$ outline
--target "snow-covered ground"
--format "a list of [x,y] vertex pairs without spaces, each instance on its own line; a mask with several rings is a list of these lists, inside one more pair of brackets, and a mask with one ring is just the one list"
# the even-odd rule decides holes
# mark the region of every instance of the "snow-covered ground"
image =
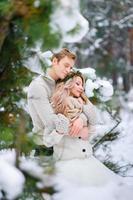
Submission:
[[[114,130],[114,132],[119,132],[118,138],[111,142],[107,142],[107,146],[103,148],[101,144],[101,146],[96,152],[96,157],[101,159],[103,161],[109,158],[113,163],[117,163],[120,168],[121,175],[126,176],[131,176],[133,177],[133,131],[133,101],[124,101],[122,97],[120,97],[120,101],[121,107],[119,115],[120,119],[121,119],[119,124]],[[102,117],[102,121],[104,125],[97,126],[97,135],[99,135],[103,136],[105,132],[107,133],[111,128],[115,126],[116,123],[110,116],[107,112],[101,113]]]

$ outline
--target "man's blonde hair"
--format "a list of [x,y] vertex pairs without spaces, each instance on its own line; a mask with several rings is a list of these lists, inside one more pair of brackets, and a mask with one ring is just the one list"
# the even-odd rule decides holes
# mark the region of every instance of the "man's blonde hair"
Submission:
[[75,54],[67,49],[68,48],[63,48],[60,52],[56,53],[54,53],[51,59],[52,60],[55,58],[59,59],[57,60],[59,61],[66,56],[69,58],[73,59],[75,62],[76,58],[76,54]]

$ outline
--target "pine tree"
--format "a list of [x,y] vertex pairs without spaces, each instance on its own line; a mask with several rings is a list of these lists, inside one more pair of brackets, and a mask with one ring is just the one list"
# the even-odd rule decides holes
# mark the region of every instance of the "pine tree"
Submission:
[[[36,42],[41,41],[43,51],[49,48],[53,48],[58,46],[59,42],[59,35],[52,32],[49,24],[50,20],[50,16],[54,8],[54,5],[52,1],[44,0],[37,1],[31,0],[10,0],[12,1],[5,0],[1,0],[0,3],[0,94],[1,98],[0,103],[0,150],[5,149],[16,149],[16,167],[20,168],[19,167],[19,159],[22,154],[28,155],[35,146],[33,139],[28,133],[31,131],[31,120],[21,104],[25,103],[26,97],[25,87],[28,86],[34,74],[28,70],[23,66],[23,61],[26,55],[28,57],[30,53],[30,48],[36,45]],[[42,199],[41,193],[45,191],[49,191],[49,189],[40,190],[40,191],[36,188],[36,184],[37,180],[23,172],[25,175],[26,181],[26,185],[23,193],[21,199],[26,199],[26,197],[31,197],[35,199]],[[6,194],[2,190],[3,198],[6,198]],[[30,193],[32,188],[32,190],[35,193]]]

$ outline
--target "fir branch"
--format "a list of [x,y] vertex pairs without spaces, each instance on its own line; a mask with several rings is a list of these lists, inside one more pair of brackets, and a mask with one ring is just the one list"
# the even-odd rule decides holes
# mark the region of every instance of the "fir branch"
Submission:
[[94,152],[98,149],[99,145],[105,141],[106,141],[106,139],[115,128],[119,125],[120,121],[119,120],[113,128],[110,129],[112,130],[110,130],[102,137],[94,144],[93,148]]
[[115,116],[115,120],[114,117],[111,111],[108,106],[105,105],[106,110],[110,115],[116,122],[116,124],[106,133],[105,134],[105,135],[100,138],[94,145],[93,148],[94,152],[98,149],[99,145],[105,141],[106,141],[106,137],[107,139],[113,131],[114,129],[115,131],[115,128],[119,125],[121,121],[120,117],[116,116],[118,117]]

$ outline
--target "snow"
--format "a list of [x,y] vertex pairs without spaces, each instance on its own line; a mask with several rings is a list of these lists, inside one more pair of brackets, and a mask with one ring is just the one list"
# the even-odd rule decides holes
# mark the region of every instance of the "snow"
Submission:
[[21,171],[17,169],[14,165],[15,157],[15,153],[13,151],[9,151],[9,149],[7,152],[5,151],[0,152],[0,191],[3,190],[5,192],[6,196],[7,199],[11,200],[17,197],[22,193],[25,180],[25,178]]
[[2,106],[0,109],[1,112],[5,110],[4,106],[3,108]]
[[[60,4],[58,6],[52,14],[51,17],[51,21],[50,25],[53,31],[55,32],[59,31],[62,35],[62,38],[63,42],[71,43],[76,42],[80,42],[82,38],[86,35],[89,29],[89,25],[88,21],[84,18],[80,12],[79,7],[79,1],[77,0],[78,1],[73,0],[65,2],[64,0],[60,0]],[[65,26],[62,26],[63,25]]]
[[[88,21],[78,12],[76,10],[74,14],[73,12],[73,20],[74,18],[75,17],[77,21],[76,24],[75,28],[74,28],[67,33],[65,33],[63,38],[64,42],[69,43],[80,42],[85,35],[87,34],[89,27]],[[75,30],[75,33],[73,33],[75,34],[71,33],[71,31],[74,32]]]
[[89,97],[93,97],[94,95],[94,89],[98,89],[97,88],[98,85],[90,79],[89,78],[86,82],[85,87],[85,92],[88,98]]
[[[46,158],[36,158],[34,156],[30,155],[29,157],[24,157],[24,156],[20,158],[20,169],[28,174],[32,177],[36,178],[37,180],[36,184],[37,188],[42,188],[50,186],[53,184],[53,178],[52,173],[49,173],[49,170],[52,171],[51,168],[52,170],[53,165],[49,166],[49,164]],[[39,160],[41,159],[41,161]]]
[[127,95],[127,97],[128,101],[129,101],[133,102],[133,88],[131,88]]
[[37,53],[39,58],[41,59],[39,60],[45,61],[45,62],[47,66],[51,66],[52,63],[51,60],[53,53],[51,51],[47,51],[42,53],[43,52],[39,51]]
[[88,67],[86,68],[78,69],[80,72],[84,74],[84,76],[87,76],[87,78],[91,78],[89,79],[94,80],[96,79],[96,73],[95,69]]
[[[121,168],[122,166],[120,173],[121,174],[125,176],[132,176],[133,178],[133,156],[132,158],[133,152],[133,113],[132,109],[129,109],[128,102],[126,101],[121,102],[122,100],[120,99],[120,103],[121,107],[120,111],[119,116],[121,120],[120,124],[116,127],[114,131],[117,132],[117,131],[120,133],[117,139],[111,142],[105,143],[107,144],[106,149],[101,146],[96,152],[96,157],[101,159],[102,161],[107,159],[105,158],[107,158],[111,161],[118,164]],[[94,138],[98,136],[100,138],[103,136],[115,126],[117,122],[110,116],[108,112],[100,110],[99,111],[99,119],[100,117],[99,123],[96,127],[96,135],[91,137],[92,142]]]
[[99,84],[99,96],[100,100],[104,102],[110,100],[112,96],[114,91],[113,92],[113,87],[109,81],[103,80],[99,80],[98,79],[97,84]]
[[99,38],[95,40],[94,44],[95,48],[100,48],[100,43],[104,40],[100,38]]
[[119,21],[114,22],[114,25],[116,25],[120,26],[126,22],[130,20],[132,20],[133,16],[133,14],[129,14],[131,15],[128,15],[123,18]]
[[[113,145],[111,149],[114,160],[118,160],[117,161],[121,160],[126,163],[131,163],[133,164],[133,131],[133,112],[125,109],[121,109],[120,114],[120,116],[122,120],[118,128],[121,132],[121,134],[119,140]],[[133,175],[133,168],[132,170],[132,177]]]
[[108,20],[104,20],[100,22],[98,22],[98,26],[101,27],[106,26],[104,27],[109,26],[109,24]]
[[88,33],[89,38],[95,37],[97,32],[97,29],[96,28],[92,28]]
[[[41,43],[42,45],[41,41],[37,41],[39,42],[36,42],[35,46],[30,49],[30,51],[31,51],[33,55],[29,57],[23,61],[24,66],[31,71],[36,73],[38,74],[42,74],[43,76],[44,72],[44,69],[43,71],[42,66],[40,60],[47,63],[47,62],[49,55],[47,52],[41,52]],[[44,59],[44,55],[46,55],[46,59]]]
[[[101,187],[88,187],[76,186],[69,182],[67,182],[63,180],[58,180],[59,184],[58,186],[57,184],[57,191],[59,191],[60,192],[56,193],[52,199],[55,200],[82,200],[80,199],[87,200],[89,199],[94,200],[106,200],[104,199],[111,200],[132,200],[132,194],[133,196],[132,187],[124,186],[124,188],[122,184],[110,183]],[[123,193],[123,188],[124,190],[125,193]]]
[[15,150],[1,150],[0,153],[0,159],[2,159],[9,163],[9,164],[14,165],[15,165],[16,159],[16,155]]
[[34,160],[23,157],[24,158],[19,159],[21,160],[20,165],[20,169],[26,172],[36,178],[42,179],[43,174],[44,176],[44,171],[42,167],[38,166],[40,165],[35,161],[35,158]]
[[71,0],[73,1],[69,0],[65,1],[67,0],[60,0],[62,7],[67,8],[71,8],[75,9],[73,8],[79,9],[79,5],[80,1],[78,0]]
[[35,0],[34,3],[34,7],[37,8],[40,6],[40,0]]
[[33,55],[35,56],[30,57],[25,61],[24,62],[24,66],[30,70],[30,71],[40,74],[44,74],[44,72],[41,66],[41,64],[37,55]]
[[52,55],[53,55],[51,51],[41,52],[39,48],[39,50],[35,48],[35,50],[34,48],[35,54],[31,57],[30,57],[26,60],[24,62],[24,66],[29,69],[29,70],[38,74],[44,75],[44,68],[43,70],[40,62],[41,60],[47,67],[51,66],[51,61]]
[[98,78],[96,74],[95,69],[91,68],[87,67],[89,68],[79,69],[79,70],[84,76],[88,78],[86,81],[85,88],[85,92],[88,98],[89,97],[93,97],[95,95],[95,91],[97,93],[97,97],[100,101],[105,102],[111,99],[114,92],[113,89],[113,87],[110,81]]

